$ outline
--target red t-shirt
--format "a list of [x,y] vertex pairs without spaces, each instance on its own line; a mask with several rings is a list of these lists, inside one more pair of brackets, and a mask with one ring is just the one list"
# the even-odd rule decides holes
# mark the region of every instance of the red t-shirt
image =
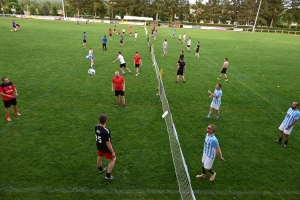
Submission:
[[[14,85],[12,82],[9,82],[6,86],[3,82],[0,86],[0,92],[3,92],[5,94],[14,96],[12,97],[15,98],[14,93],[15,86]],[[12,99],[5,96],[1,95],[2,96],[2,100],[7,101],[5,100],[10,100]]]
[[134,64],[140,64],[141,57],[139,55],[135,55],[134,58]]
[[114,76],[112,80],[112,81],[114,85],[114,89],[117,90],[123,90],[123,88],[124,78],[121,76],[117,76],[119,77]]
[[109,34],[112,34],[112,30],[109,30]]

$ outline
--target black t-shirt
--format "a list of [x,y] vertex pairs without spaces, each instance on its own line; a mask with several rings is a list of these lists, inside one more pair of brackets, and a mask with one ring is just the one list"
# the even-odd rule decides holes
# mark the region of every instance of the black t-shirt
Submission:
[[200,45],[200,44],[197,44],[197,48],[199,51]]
[[107,146],[106,147],[106,142],[111,140],[110,134],[110,130],[106,128],[101,126],[99,124],[95,126],[96,145],[98,150],[102,152],[110,152]]
[[177,70],[182,71],[183,71],[185,66],[185,62],[181,61],[183,62],[179,62],[179,69]]
[[184,60],[184,54],[180,54],[179,60],[182,60],[180,59]]

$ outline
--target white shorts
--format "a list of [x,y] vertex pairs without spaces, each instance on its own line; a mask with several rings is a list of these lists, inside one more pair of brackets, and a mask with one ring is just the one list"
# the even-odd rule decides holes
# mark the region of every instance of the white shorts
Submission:
[[210,158],[205,154],[203,152],[202,161],[203,165],[205,169],[211,169],[214,161],[214,159]]
[[284,134],[290,135],[293,128],[294,127],[292,127],[287,130],[285,129],[286,127],[286,125],[285,127],[282,123],[279,128],[279,130],[284,132]]
[[167,52],[167,48],[163,48],[163,52]]
[[216,109],[214,110],[219,110],[220,107],[221,106],[213,103],[211,103],[210,107]]

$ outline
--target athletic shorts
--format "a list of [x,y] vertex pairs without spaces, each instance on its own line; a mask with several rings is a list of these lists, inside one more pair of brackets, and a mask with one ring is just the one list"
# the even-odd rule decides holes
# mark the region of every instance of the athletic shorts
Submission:
[[290,135],[293,128],[293,126],[287,130],[285,129],[286,127],[286,125],[285,127],[282,123],[279,128],[279,130],[284,132],[284,134],[289,135]]
[[167,52],[167,48],[163,48],[163,52]]
[[220,107],[221,106],[213,103],[211,103],[210,107],[216,109],[214,110],[219,110]]
[[177,75],[181,75],[182,76],[184,72],[183,70],[177,70]]
[[124,43],[122,42],[124,41],[120,41],[120,44]]
[[190,47],[190,45],[187,45],[187,47]]
[[100,157],[104,157],[104,156],[109,160],[113,159],[112,158],[112,154],[109,152],[102,152],[98,150],[98,156]]
[[112,34],[109,34],[109,36],[112,36]]
[[83,40],[83,43],[86,43],[86,40]]
[[124,96],[124,91],[122,90],[115,90],[115,96]]
[[202,161],[203,165],[205,169],[211,169],[214,161],[214,159],[210,158],[205,154],[203,152]]
[[124,67],[125,69],[126,67],[126,63],[122,63],[124,64],[120,64],[120,68]]
[[222,74],[226,74],[227,68],[222,68],[221,72]]
[[181,39],[178,40],[181,41]]
[[197,54],[199,52],[199,48],[197,48],[196,51]]
[[138,68],[139,68],[140,64],[135,64],[135,67]]
[[4,107],[7,108],[8,108],[12,105],[17,105],[17,102],[15,97],[14,99],[8,100],[3,100],[4,104]]

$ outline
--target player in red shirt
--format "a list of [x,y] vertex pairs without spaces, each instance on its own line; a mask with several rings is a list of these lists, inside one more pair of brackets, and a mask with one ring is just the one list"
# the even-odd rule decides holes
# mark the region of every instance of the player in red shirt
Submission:
[[112,29],[109,29],[109,39],[112,40]]
[[134,76],[138,76],[139,72],[139,68],[141,64],[142,66],[142,61],[140,56],[139,55],[137,51],[134,57],[134,65],[136,68],[136,75]]
[[130,27],[129,33],[131,37],[132,35],[132,29]]
[[0,94],[2,95],[2,99],[4,103],[5,110],[6,116],[7,121],[11,121],[9,110],[10,106],[13,105],[15,114],[20,116],[21,115],[18,111],[16,98],[18,95],[17,90],[15,86],[12,82],[9,82],[9,80],[7,77],[3,77],[2,79],[3,83],[0,86]]
[[120,77],[118,70],[117,72],[116,70],[115,75],[112,80],[112,92],[114,92],[115,90],[116,102],[117,102],[116,106],[119,106],[120,104],[120,95],[122,98],[122,103],[124,108],[126,108],[125,98],[124,94],[125,88],[125,80],[121,75]]
[[118,28],[117,34],[120,35],[120,30]]

